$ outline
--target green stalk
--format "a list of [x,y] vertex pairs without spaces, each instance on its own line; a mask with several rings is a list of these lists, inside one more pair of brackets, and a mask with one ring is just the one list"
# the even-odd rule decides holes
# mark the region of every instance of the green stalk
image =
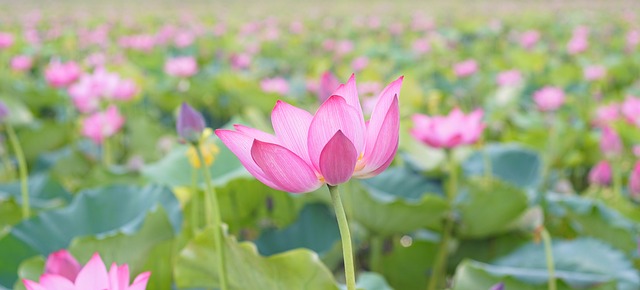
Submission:
[[557,289],[555,273],[553,252],[552,252],[551,237],[547,229],[543,227],[541,231],[541,237],[543,241],[545,253],[548,272],[549,276],[548,281],[548,290],[555,290]]
[[108,138],[106,138],[103,142],[102,146],[102,150],[103,164],[107,168],[111,166],[111,148],[110,143]]
[[382,260],[382,253],[383,251],[384,239],[378,235],[375,235],[370,238],[370,267],[372,271],[379,273],[383,273]]
[[[432,274],[428,286],[428,290],[437,290],[441,283],[440,280],[441,277],[443,282],[446,281],[446,265],[448,254],[449,244],[452,238],[452,233],[454,224],[455,223],[452,211],[446,218],[441,241],[436,259],[434,263]],[[449,170],[449,175],[447,195],[447,203],[452,207],[457,191],[457,165],[452,151],[448,152]]]
[[21,183],[22,210],[23,219],[27,219],[31,215],[30,210],[29,196],[28,181],[28,172],[27,165],[25,159],[24,154],[18,139],[10,123],[6,123],[7,133],[15,153],[18,163],[19,174]]
[[222,225],[218,200],[211,182],[211,177],[199,145],[195,145],[195,147],[206,184],[205,203],[205,210],[206,224],[209,226],[213,226],[214,230],[214,243],[219,252],[217,259],[218,275],[220,278],[220,285],[222,290],[227,290],[228,289],[224,252],[222,244]]
[[348,290],[356,290],[354,260],[351,238],[347,219],[341,199],[338,188],[337,186],[328,185],[337,219],[342,243],[345,274],[346,282]]
[[192,194],[191,201],[191,219],[193,234],[195,235],[199,228],[199,220],[198,218],[199,214],[198,201],[199,191],[197,185],[198,173],[196,169],[192,167],[191,170],[192,172],[191,177],[191,190]]
[[618,160],[612,160],[611,165],[612,165],[613,183],[613,187],[614,195],[615,197],[622,196],[622,179],[620,167],[621,162]]

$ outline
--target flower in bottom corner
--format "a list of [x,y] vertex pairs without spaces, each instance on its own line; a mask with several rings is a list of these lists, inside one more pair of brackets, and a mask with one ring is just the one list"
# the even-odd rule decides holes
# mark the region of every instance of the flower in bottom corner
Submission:
[[47,259],[44,274],[40,276],[39,282],[24,279],[23,282],[27,290],[56,290],[60,289],[69,290],[145,290],[151,272],[145,272],[138,275],[130,285],[130,274],[128,264],[119,265],[113,263],[108,272],[103,261],[98,253],[95,253],[89,261],[84,267],[80,267],[79,263],[65,250],[61,250],[50,255]]

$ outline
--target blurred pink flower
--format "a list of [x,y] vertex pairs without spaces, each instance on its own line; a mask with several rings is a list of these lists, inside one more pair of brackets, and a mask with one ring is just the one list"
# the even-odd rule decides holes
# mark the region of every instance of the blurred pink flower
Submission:
[[12,46],[14,42],[14,37],[12,34],[5,32],[0,32],[0,49],[4,49]]
[[130,100],[137,94],[139,90],[137,84],[133,80],[120,78],[111,91],[111,97],[118,100],[125,101]]
[[45,266],[44,274],[51,274],[61,276],[65,278],[70,281],[75,281],[78,274],[82,268],[75,258],[66,250],[63,249],[52,253],[48,256],[46,261]]
[[18,72],[26,71],[30,69],[32,69],[31,68],[33,64],[33,58],[29,56],[25,55],[20,55],[13,57],[11,60],[11,69]]
[[564,91],[560,88],[551,86],[547,86],[540,89],[533,94],[533,99],[537,106],[539,110],[544,112],[549,111],[554,111],[564,104],[565,100],[565,96]]
[[637,126],[640,127],[640,99],[633,96],[629,95],[622,104],[621,110],[623,115],[628,122]]
[[536,30],[528,30],[520,35],[519,41],[521,46],[525,49],[529,50],[532,49],[539,40],[540,36],[540,33]]
[[412,51],[418,55],[422,55],[428,53],[431,49],[430,41],[429,38],[423,37],[425,38],[420,38],[415,40],[412,45]]
[[592,65],[584,68],[583,73],[585,80],[590,81],[600,80],[601,79],[605,77],[606,73],[606,69],[604,66],[598,65]]
[[608,105],[602,105],[597,108],[595,113],[594,124],[597,126],[605,126],[616,120],[619,116],[620,106],[616,103],[612,103]]
[[640,161],[637,161],[634,165],[634,166],[630,174],[628,181],[628,188],[629,194],[633,199],[638,200],[640,197]]
[[187,47],[194,43],[194,42],[196,38],[194,34],[192,32],[188,31],[181,31],[174,36],[174,43],[176,47],[181,48]]
[[500,72],[497,77],[497,82],[499,86],[514,86],[518,85],[522,83],[522,76],[519,70],[511,70]]
[[304,30],[304,25],[301,21],[295,20],[296,21],[292,21],[289,26],[289,31],[293,34],[301,34]]
[[171,76],[178,77],[188,77],[192,76],[196,74],[198,70],[198,66],[194,57],[190,56],[184,56],[182,57],[178,57],[169,59],[165,62],[164,69],[165,73]]
[[472,75],[477,72],[478,68],[478,65],[476,61],[472,59],[470,59],[462,62],[456,63],[454,66],[454,71],[457,77],[466,77]]
[[77,277],[70,279],[68,277],[61,275],[46,273],[41,276],[39,283],[25,279],[22,280],[27,290],[98,290],[145,290],[150,276],[150,272],[144,272],[137,276],[130,285],[130,274],[128,265],[126,264],[119,266],[115,263],[112,264],[108,272],[103,261],[98,253],[95,253],[86,265],[77,273]]
[[317,95],[318,99],[321,103],[327,100],[336,90],[340,85],[340,81],[331,71],[327,71],[322,74],[319,84],[317,88]]
[[589,44],[588,41],[588,29],[584,27],[580,27],[575,29],[572,37],[567,44],[567,52],[572,55],[577,54],[583,52],[587,49]]
[[79,78],[82,72],[79,65],[72,61],[64,63],[57,61],[53,61],[45,68],[45,78],[50,85],[57,88],[61,88],[69,86]]
[[640,145],[634,145],[632,148],[632,152],[636,157],[640,157]]
[[478,140],[485,126],[482,122],[483,113],[483,109],[478,109],[467,115],[465,115],[459,108],[455,108],[446,116],[428,116],[420,114],[415,114],[412,118],[414,127],[409,132],[415,139],[435,148],[451,148],[463,145],[473,144]]
[[352,69],[356,72],[358,72],[366,68],[369,63],[369,58],[365,56],[359,56],[352,61],[351,65]]
[[628,50],[632,50],[636,48],[640,42],[640,30],[632,30],[628,32],[626,36],[626,42],[627,48]]
[[286,95],[289,91],[289,84],[287,80],[281,77],[277,77],[273,78],[269,78],[263,79],[260,83],[261,89],[265,92],[272,93],[276,93],[282,95]]
[[215,130],[218,136],[240,160],[247,170],[260,181],[274,189],[295,193],[301,193],[313,191],[324,184],[335,185],[343,183],[354,177],[359,178],[367,178],[379,174],[389,166],[397,150],[399,134],[399,117],[398,96],[402,82],[402,77],[388,85],[381,93],[370,120],[365,122],[359,100],[354,75],[346,84],[340,86],[333,96],[326,100],[314,115],[279,100],[271,113],[275,135],[240,125],[235,125],[235,130]]
[[622,141],[617,132],[610,127],[606,126],[602,128],[602,134],[600,140],[600,148],[603,154],[608,157],[617,156],[622,155],[623,147]]
[[590,184],[593,185],[603,186],[607,186],[611,184],[612,176],[612,169],[610,165],[606,160],[602,160],[593,167],[589,173],[588,178]]
[[235,70],[239,70],[246,69],[250,67],[252,58],[250,54],[246,53],[239,53],[237,54],[233,54],[230,58],[231,67]]
[[121,129],[125,122],[124,118],[115,106],[111,106],[104,112],[97,112],[83,120],[82,135],[91,139],[97,144],[102,144],[106,138],[114,135]]
[[337,56],[343,56],[353,51],[354,49],[354,45],[352,41],[350,40],[341,40],[337,42],[335,46],[334,51]]

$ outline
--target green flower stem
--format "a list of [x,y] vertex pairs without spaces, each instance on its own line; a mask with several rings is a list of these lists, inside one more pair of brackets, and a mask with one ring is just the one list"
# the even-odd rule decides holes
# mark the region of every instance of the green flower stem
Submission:
[[108,138],[106,138],[103,143],[102,146],[102,157],[103,165],[108,168],[109,167],[110,167],[112,163],[111,162],[112,156],[111,158],[112,153],[111,152],[111,148],[110,143]]
[[620,168],[621,160],[617,159],[619,160],[612,160],[611,164],[612,166],[612,179],[614,196],[621,196],[622,194],[622,179],[621,172]]
[[340,232],[343,251],[344,264],[347,289],[350,290],[356,290],[354,260],[350,232],[346,215],[337,186],[328,185],[336,215]]
[[381,259],[383,250],[384,240],[381,236],[375,235],[370,238],[370,267],[372,271],[382,274],[383,270],[382,263]]
[[[428,288],[430,290],[436,290],[442,283],[446,281],[446,267],[448,255],[449,245],[452,238],[452,233],[455,220],[454,219],[453,212],[450,212],[446,219],[438,252],[432,269],[432,274],[429,281]],[[447,202],[452,208],[457,192],[457,164],[452,151],[448,151],[449,171],[449,175],[447,195]]]
[[220,285],[222,290],[227,290],[228,288],[226,271],[224,250],[222,244],[222,225],[218,200],[211,182],[211,177],[199,145],[194,145],[200,162],[200,167],[202,170],[206,185],[205,202],[205,210],[206,224],[209,226],[213,226],[214,230],[214,242],[219,253],[217,256],[218,275],[220,279]]
[[22,210],[23,219],[27,219],[31,215],[30,210],[29,194],[28,183],[28,170],[23,151],[20,144],[16,134],[11,124],[6,123],[7,133],[15,153],[18,163],[19,174],[21,183]]
[[548,192],[550,185],[550,178],[551,166],[553,161],[555,157],[555,152],[554,147],[557,143],[558,133],[559,129],[557,128],[556,115],[552,113],[549,117],[549,137],[545,146],[545,149],[542,156],[542,168],[541,181],[539,190],[540,194],[540,202],[544,209],[546,206],[546,193]]
[[200,211],[198,206],[198,202],[199,192],[197,184],[198,177],[198,173],[196,169],[192,167],[191,170],[191,194],[192,192],[191,201],[191,216],[192,230],[195,235],[199,228],[199,215]]
[[485,144],[485,146],[482,151],[483,157],[484,168],[485,178],[490,181],[493,177],[492,170],[492,161],[488,149]]
[[548,283],[548,290],[555,290],[557,289],[555,273],[554,262],[553,251],[552,253],[551,237],[547,229],[543,227],[540,234],[544,245],[547,267],[549,276]]

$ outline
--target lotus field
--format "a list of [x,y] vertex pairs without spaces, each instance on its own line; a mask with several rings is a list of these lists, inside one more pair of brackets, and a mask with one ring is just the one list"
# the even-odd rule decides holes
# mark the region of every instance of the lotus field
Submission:
[[550,5],[526,11],[531,4],[511,5],[511,11],[429,10],[427,3],[412,5],[358,1],[349,5],[334,3],[338,12],[292,1],[236,5],[236,12],[221,4],[157,2],[166,10],[144,9],[141,3],[91,9],[70,9],[77,1],[60,1],[70,7],[43,7],[3,3],[0,24],[0,289],[55,290],[140,290],[144,289],[299,290],[498,290],[629,290],[640,289],[640,18],[639,9],[576,9]]

